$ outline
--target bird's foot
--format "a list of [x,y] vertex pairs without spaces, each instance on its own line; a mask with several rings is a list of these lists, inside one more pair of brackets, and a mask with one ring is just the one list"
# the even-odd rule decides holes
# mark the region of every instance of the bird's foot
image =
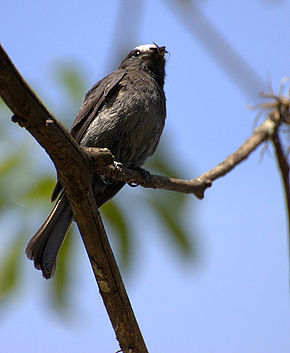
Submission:
[[114,161],[114,167],[119,171],[123,171],[124,166],[123,165],[121,162]]
[[[113,183],[115,181],[111,178],[100,175],[100,177],[104,184],[109,185]],[[119,162],[114,161],[114,163],[113,161],[114,166],[118,172],[122,172],[123,170],[123,164]]]
[[[134,170],[141,173],[145,180],[144,179],[144,184],[145,184],[149,183],[151,179],[151,175],[150,172],[145,169],[141,167],[130,167],[130,169]],[[132,183],[128,183],[129,186],[133,187],[137,187],[139,184]]]

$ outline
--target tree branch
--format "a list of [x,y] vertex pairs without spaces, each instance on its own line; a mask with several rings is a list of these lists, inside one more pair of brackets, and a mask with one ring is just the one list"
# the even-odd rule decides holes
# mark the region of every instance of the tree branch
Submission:
[[[289,171],[289,167],[286,156],[285,156],[277,129],[274,134],[272,138],[272,140],[275,150],[277,160],[282,178],[284,187],[286,201],[288,212],[288,216],[289,234],[290,236],[290,192]],[[289,244],[290,246],[290,242],[289,240]]]
[[90,169],[89,160],[80,147],[72,138],[69,133],[52,115],[44,106],[22,78],[1,46],[0,47],[0,92],[3,99],[14,114],[14,121],[26,128],[45,149],[55,164],[60,180],[65,189],[86,248],[100,292],[122,351],[127,352],[148,353],[136,320],[112,251],[95,202],[92,190],[92,175],[85,171]]
[[[264,114],[268,117],[238,149],[221,163],[212,169],[197,178],[190,180],[184,180],[172,178],[151,174],[149,180],[146,173],[122,167],[121,169],[111,164],[104,167],[105,162],[101,165],[94,163],[91,165],[96,172],[108,177],[128,183],[140,185],[146,188],[161,189],[191,194],[194,194],[197,198],[202,199],[207,188],[211,187],[213,181],[227,174],[235,167],[243,161],[261,144],[267,140],[273,139],[280,124],[286,125],[290,125],[290,99],[282,95],[282,93],[278,96],[272,93],[261,93],[260,97],[275,100],[253,106],[253,109],[258,109],[257,118]],[[285,156],[282,163],[284,176],[289,172],[289,167]],[[93,148],[86,148],[86,152],[93,157],[95,153],[99,153],[99,149]],[[107,155],[108,163],[110,160]],[[287,165],[288,171],[285,170]],[[106,153],[110,153],[107,149]],[[285,189],[289,193],[285,185]],[[279,153],[280,157],[283,154]]]
[[[261,124],[239,149],[228,157],[221,163],[212,169],[195,179],[189,180],[185,180],[172,178],[151,174],[149,180],[145,173],[138,171],[122,167],[121,169],[112,165],[108,165],[105,167],[94,164],[92,166],[95,171],[96,172],[108,177],[128,183],[133,183],[148,188],[169,190],[183,193],[194,194],[197,198],[202,199],[207,188],[211,186],[213,181],[227,174],[236,166],[244,160],[263,142],[272,136],[279,122],[269,118]],[[99,153],[99,149],[90,148],[90,153],[95,154],[94,150]]]

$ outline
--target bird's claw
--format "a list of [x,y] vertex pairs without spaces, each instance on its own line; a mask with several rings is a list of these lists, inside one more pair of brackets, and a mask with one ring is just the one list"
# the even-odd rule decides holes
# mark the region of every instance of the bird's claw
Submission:
[[114,163],[113,163],[115,168],[119,171],[123,171],[123,164],[120,162],[114,161]]
[[[130,169],[137,171],[141,173],[145,180],[143,184],[145,184],[149,183],[151,179],[151,175],[150,172],[149,172],[145,169],[141,167],[131,167]],[[137,187],[139,184],[132,183],[128,183],[129,186],[133,187]]]
[[[100,176],[100,177],[104,184],[109,185],[113,183],[114,182],[114,178],[113,180],[112,178],[101,175]],[[114,166],[118,172],[122,172],[123,170],[123,164],[119,162],[114,161],[114,163],[113,161]]]
[[130,168],[141,173],[144,178],[146,183],[148,183],[150,181],[151,177],[151,175],[149,171],[141,167],[137,167],[133,168]]

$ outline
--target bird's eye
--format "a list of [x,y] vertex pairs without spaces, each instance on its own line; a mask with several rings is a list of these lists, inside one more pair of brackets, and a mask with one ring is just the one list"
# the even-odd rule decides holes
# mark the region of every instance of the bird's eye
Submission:
[[136,57],[140,55],[142,53],[138,50],[136,50],[135,52],[134,50],[133,56]]

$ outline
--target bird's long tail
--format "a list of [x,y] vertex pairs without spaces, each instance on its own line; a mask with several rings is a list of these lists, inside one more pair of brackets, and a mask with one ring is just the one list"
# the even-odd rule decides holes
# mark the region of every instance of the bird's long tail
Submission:
[[[73,213],[64,191],[63,191],[57,202],[44,222],[36,233],[29,242],[26,248],[26,254],[28,258],[34,261],[35,268],[41,270],[44,277],[48,279],[52,277],[55,271],[57,256],[67,233],[73,220]],[[111,198],[124,186],[124,182],[114,182],[106,184],[101,180],[100,176],[96,175],[95,180],[93,184],[94,194],[97,206],[100,207]]]
[[35,268],[41,270],[44,277],[48,279],[52,277],[55,271],[57,255],[64,239],[69,229],[73,219],[73,214],[69,203],[63,191],[63,193],[42,225],[29,242],[26,248],[26,254],[28,258],[34,261]]

